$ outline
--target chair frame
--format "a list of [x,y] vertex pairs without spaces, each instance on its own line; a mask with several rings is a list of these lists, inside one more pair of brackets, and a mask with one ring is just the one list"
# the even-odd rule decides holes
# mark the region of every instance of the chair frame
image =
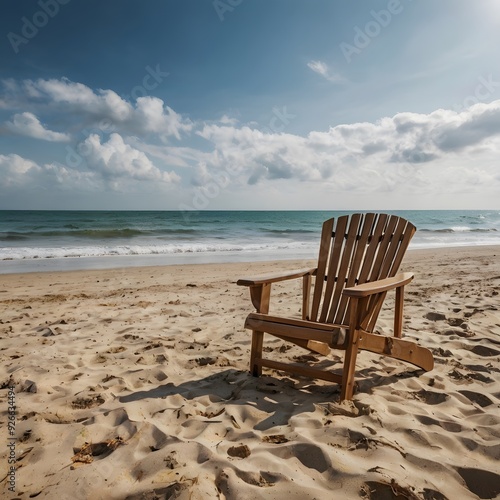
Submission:
[[[254,278],[244,278],[237,281],[237,285],[249,287],[251,300],[257,312],[249,314],[245,322],[245,328],[252,330],[252,337],[250,357],[250,372],[255,376],[260,376],[264,367],[290,372],[298,375],[330,381],[341,384],[341,400],[352,399],[355,385],[355,369],[358,350],[365,350],[409,362],[427,371],[432,370],[434,362],[431,352],[413,342],[402,340],[404,287],[413,280],[413,274],[408,272],[396,274],[410,240],[416,230],[414,226],[403,218],[391,215],[367,213],[340,217],[335,224],[335,219],[328,219],[323,225],[318,263],[318,267]],[[327,355],[334,349],[345,350],[343,369],[341,374],[308,366],[280,362],[264,358],[262,354],[265,332],[316,353]],[[285,318],[269,314],[271,287],[273,283],[299,278],[303,279],[302,308],[302,318]],[[387,292],[395,289],[394,325],[393,336],[385,336],[373,332]],[[314,292],[311,304],[311,291],[314,276]],[[344,341],[339,343],[342,335],[346,335]],[[333,268],[337,273],[327,274]]]

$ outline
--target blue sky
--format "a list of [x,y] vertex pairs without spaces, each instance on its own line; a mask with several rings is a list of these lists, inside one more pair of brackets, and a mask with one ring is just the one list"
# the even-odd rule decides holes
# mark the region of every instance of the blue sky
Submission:
[[382,209],[497,208],[500,185],[500,2],[496,0],[355,0],[176,0],[106,0],[5,0],[0,25],[0,209]]

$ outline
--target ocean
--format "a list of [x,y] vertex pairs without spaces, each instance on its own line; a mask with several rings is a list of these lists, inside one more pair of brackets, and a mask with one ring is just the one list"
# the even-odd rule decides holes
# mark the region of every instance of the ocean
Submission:
[[[321,225],[324,220],[351,212],[321,211],[202,211],[198,212],[166,211],[0,211],[0,273],[153,265],[316,258]],[[454,211],[423,211],[390,212],[403,216],[416,225],[418,230],[409,248],[427,248],[484,245],[500,245],[500,210]]]

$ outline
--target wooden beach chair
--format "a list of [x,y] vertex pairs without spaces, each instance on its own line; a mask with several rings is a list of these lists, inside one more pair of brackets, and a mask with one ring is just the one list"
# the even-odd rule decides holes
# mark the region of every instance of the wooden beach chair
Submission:
[[[323,223],[317,267],[283,274],[252,279],[248,278],[238,280],[236,284],[249,287],[251,299],[256,311],[247,316],[244,327],[252,331],[250,370],[255,377],[261,375],[263,367],[286,371],[299,375],[322,379],[341,384],[341,400],[353,398],[355,366],[358,350],[365,350],[409,362],[427,371],[433,368],[434,361],[431,351],[412,342],[402,340],[403,300],[403,287],[413,279],[413,273],[397,273],[408,245],[416,229],[414,225],[402,218],[394,215],[367,213],[329,219]],[[303,364],[284,363],[262,357],[264,332],[317,353],[327,356],[332,348],[346,351],[341,374]],[[295,278],[303,278],[302,318],[286,318],[269,314],[271,284]],[[394,327],[393,336],[384,336],[373,332],[386,295],[389,290],[395,290]],[[311,303],[312,276],[314,283]]]

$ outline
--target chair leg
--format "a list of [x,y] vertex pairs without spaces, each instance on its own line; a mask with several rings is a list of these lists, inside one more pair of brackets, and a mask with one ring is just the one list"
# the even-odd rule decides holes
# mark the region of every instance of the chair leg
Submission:
[[395,307],[394,324],[394,337],[402,338],[402,333],[403,311],[404,291],[404,287],[401,286],[396,289]]
[[358,348],[358,338],[359,334],[357,330],[354,330],[350,335],[348,346],[345,353],[344,363],[342,375],[342,383],[340,401],[352,399],[354,390],[355,379],[354,378]]
[[342,384],[340,401],[352,399],[355,381],[354,379],[359,343],[359,324],[360,326],[364,308],[367,304],[367,298],[358,299],[356,298],[351,298],[350,309],[348,340],[344,361],[342,376]]
[[264,332],[258,331],[252,331],[252,339],[250,359],[250,371],[253,376],[257,377],[261,376],[262,372],[262,365],[257,361],[262,359],[263,340],[264,336]]
[[[264,332],[253,330],[252,333],[252,338],[250,358],[250,371],[252,375],[257,377],[262,374],[262,365],[256,361],[262,360],[262,355]],[[269,311],[269,305],[271,288],[271,284],[262,284],[260,285],[250,287],[250,293],[252,302],[255,307],[257,312],[267,314]]]

